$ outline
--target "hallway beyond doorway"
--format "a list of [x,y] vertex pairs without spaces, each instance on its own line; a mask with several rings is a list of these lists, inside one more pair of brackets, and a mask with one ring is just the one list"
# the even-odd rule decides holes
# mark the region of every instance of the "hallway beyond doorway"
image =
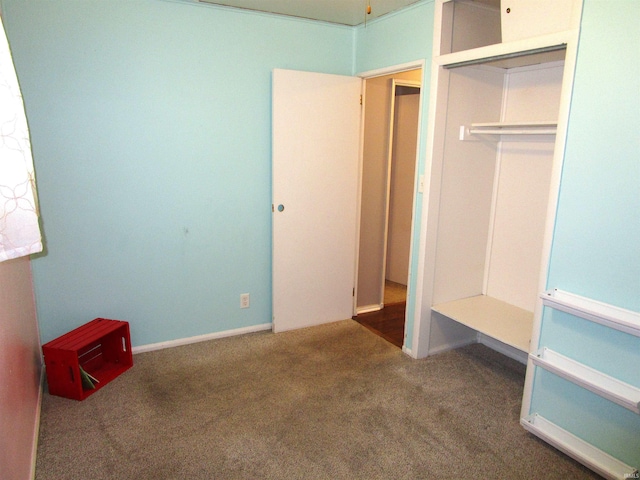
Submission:
[[384,303],[384,308],[375,312],[360,314],[354,317],[356,321],[387,341],[399,348],[402,348],[404,337],[405,314],[406,308],[406,286],[388,280],[385,282]]

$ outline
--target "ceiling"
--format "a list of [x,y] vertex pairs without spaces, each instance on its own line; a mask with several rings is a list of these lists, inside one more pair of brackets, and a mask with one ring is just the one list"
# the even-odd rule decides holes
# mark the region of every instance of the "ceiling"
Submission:
[[[416,3],[421,0],[199,0],[200,2],[285,15],[353,26],[364,23],[373,19]],[[371,5],[371,14],[366,14],[367,5]]]

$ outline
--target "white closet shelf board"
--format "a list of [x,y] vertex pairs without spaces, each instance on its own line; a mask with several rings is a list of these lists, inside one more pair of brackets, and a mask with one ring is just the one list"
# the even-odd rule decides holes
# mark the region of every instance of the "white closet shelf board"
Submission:
[[533,313],[502,301],[485,295],[475,296],[434,305],[432,310],[512,347],[528,353],[533,325]]
[[524,428],[552,445],[574,459],[590,468],[605,478],[616,479],[635,478],[638,471],[634,468],[620,461],[551,422],[540,415],[534,413],[521,419],[521,424]]
[[544,305],[599,324],[636,336],[640,337],[640,313],[628,310],[557,289],[542,292],[540,295]]
[[479,64],[488,65],[505,69],[563,60],[565,55],[566,45],[571,39],[571,32],[569,31],[522,40],[505,43],[501,43],[443,55],[433,58],[436,63],[446,68],[455,68],[468,65]]
[[640,415],[640,389],[614,378],[545,347],[535,353],[530,354],[530,358],[534,364],[543,368],[594,393],[636,413]]

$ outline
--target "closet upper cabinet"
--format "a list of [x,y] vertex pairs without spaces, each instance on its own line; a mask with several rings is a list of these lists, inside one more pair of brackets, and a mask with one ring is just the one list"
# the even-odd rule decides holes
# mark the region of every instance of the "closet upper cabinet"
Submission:
[[435,27],[441,27],[439,49],[438,53],[442,55],[493,45],[545,36],[568,31],[574,29],[578,24],[581,6],[581,0],[443,0],[442,5],[442,23]]
[[502,0],[500,7],[500,12],[502,35],[502,42],[507,42],[565,31],[572,29],[572,20],[579,15],[579,2],[572,0]]

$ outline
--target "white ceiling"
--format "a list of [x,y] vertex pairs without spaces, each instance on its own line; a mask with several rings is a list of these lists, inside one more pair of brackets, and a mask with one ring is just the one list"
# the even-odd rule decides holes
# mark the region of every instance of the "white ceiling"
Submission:
[[[358,25],[370,20],[418,2],[419,0],[199,0],[200,2],[285,15],[322,21],[353,26]],[[367,15],[366,11],[367,5],[371,5],[371,14]]]

